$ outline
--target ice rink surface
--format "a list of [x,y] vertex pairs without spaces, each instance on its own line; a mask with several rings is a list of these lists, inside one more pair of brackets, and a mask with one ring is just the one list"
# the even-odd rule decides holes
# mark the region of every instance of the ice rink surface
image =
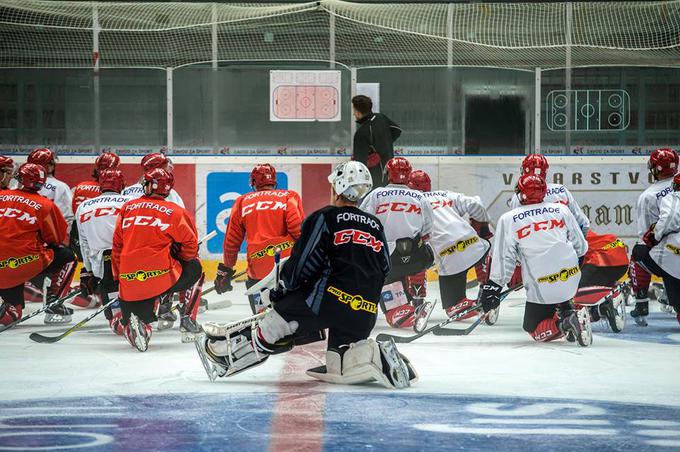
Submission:
[[[40,316],[0,335],[2,349],[0,419],[0,450],[235,450],[307,451],[330,450],[544,450],[680,450],[680,327],[672,315],[661,313],[653,302],[647,329],[629,322],[622,334],[612,334],[604,324],[594,324],[594,344],[587,349],[562,341],[536,344],[521,328],[524,292],[515,292],[503,302],[497,325],[482,325],[468,336],[444,337],[431,335],[398,347],[413,363],[421,379],[410,389],[394,392],[376,385],[356,386],[327,385],[305,376],[304,369],[319,366],[325,348],[317,343],[274,357],[248,372],[210,383],[192,344],[181,344],[177,329],[154,333],[148,352],[139,353],[110,331],[102,315],[57,344],[37,344],[27,338],[32,331],[56,335],[67,327],[45,326]],[[236,321],[250,314],[241,283],[228,296],[208,295],[209,301],[231,299],[232,307],[200,313],[199,321]],[[380,315],[374,334],[392,332]],[[432,322],[446,318],[439,305],[433,313]],[[93,311],[78,310],[74,316],[74,323]],[[439,293],[435,283],[428,285],[429,299]]]

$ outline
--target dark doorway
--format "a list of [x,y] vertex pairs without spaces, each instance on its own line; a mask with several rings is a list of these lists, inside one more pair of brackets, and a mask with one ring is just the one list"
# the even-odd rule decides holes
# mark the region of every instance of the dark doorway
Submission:
[[465,136],[465,153],[475,155],[516,155],[525,153],[525,113],[522,107],[522,98],[517,96],[502,96],[498,98],[493,98],[482,96],[468,96],[466,101]]

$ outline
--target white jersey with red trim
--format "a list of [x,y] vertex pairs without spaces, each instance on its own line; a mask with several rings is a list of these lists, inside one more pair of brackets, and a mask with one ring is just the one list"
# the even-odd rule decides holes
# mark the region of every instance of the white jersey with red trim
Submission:
[[[544,202],[555,203],[559,203],[567,206],[579,225],[582,232],[585,235],[590,228],[590,222],[588,218],[582,210],[580,206],[571,193],[564,185],[555,183],[548,183]],[[521,206],[518,196],[515,194],[512,196],[510,208],[514,209]]]
[[72,210],[72,195],[71,190],[67,184],[57,179],[53,176],[48,176],[45,183],[38,193],[53,201],[60,211],[66,221],[67,225],[71,225],[74,220],[74,214]]
[[431,207],[421,192],[411,189],[404,185],[389,184],[385,187],[375,189],[365,197],[361,204],[360,209],[374,215],[380,220],[384,227],[390,253],[394,250],[396,240],[402,238],[413,238],[419,235],[426,239],[432,231],[433,224]]
[[654,182],[639,196],[636,209],[638,234],[640,238],[648,231],[650,226],[658,221],[660,211],[659,207],[663,198],[672,192],[672,177],[663,180]]
[[542,304],[555,304],[570,300],[575,294],[580,280],[579,257],[585,255],[588,245],[575,218],[567,206],[557,203],[544,203],[524,205],[502,215],[498,221],[495,233],[490,279],[500,285],[504,285],[510,281],[517,262],[521,263],[523,280],[527,295],[527,301]]
[[440,275],[452,275],[465,271],[477,263],[490,248],[489,242],[480,238],[473,227],[463,217],[468,215],[475,220],[482,222],[489,222],[490,218],[479,197],[472,197],[448,191],[440,190],[438,191],[426,192],[422,194],[432,207],[433,227],[430,239],[430,244],[434,251],[435,261]]
[[[142,197],[144,194],[144,189],[140,183],[137,183],[125,188],[121,193],[122,195],[129,196],[135,199]],[[172,189],[168,195],[165,200],[176,204],[183,208],[186,207],[182,199],[176,190]]]
[[80,240],[80,245],[84,267],[97,277],[102,278],[104,270],[103,261],[105,251],[112,249],[113,236],[121,205],[135,198],[112,192],[106,192],[96,197],[82,202],[76,211],[76,219]]
[[659,206],[660,214],[654,230],[654,234],[659,243],[650,250],[650,256],[661,268],[672,276],[680,279],[680,192],[673,192],[663,198]]

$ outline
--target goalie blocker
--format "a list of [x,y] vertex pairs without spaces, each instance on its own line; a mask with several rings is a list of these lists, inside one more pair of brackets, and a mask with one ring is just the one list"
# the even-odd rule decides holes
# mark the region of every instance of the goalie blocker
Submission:
[[281,268],[280,279],[261,291],[262,299],[271,301],[273,309],[239,322],[222,326],[210,324],[202,325],[206,335],[195,345],[210,378],[227,377],[263,363],[270,355],[289,351],[295,346],[325,339],[323,329],[328,329],[328,347],[326,355],[326,365],[308,370],[308,375],[326,382],[352,384],[376,381],[390,388],[408,387],[417,376],[408,360],[399,353],[392,342],[378,343],[368,338],[375,324],[381,288],[390,267],[388,250],[382,224],[373,216],[358,209],[355,203],[371,189],[370,173],[362,163],[352,161],[338,166],[328,178],[333,187],[334,206],[323,208],[309,216],[303,224],[300,239],[295,243],[290,257]]

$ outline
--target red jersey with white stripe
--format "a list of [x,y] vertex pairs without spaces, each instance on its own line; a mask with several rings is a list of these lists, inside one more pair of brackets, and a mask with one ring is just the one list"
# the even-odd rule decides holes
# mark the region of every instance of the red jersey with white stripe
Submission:
[[185,261],[197,258],[198,248],[196,227],[188,212],[174,203],[160,198],[144,196],[123,204],[115,228],[112,246],[112,269],[115,278],[119,280],[121,299],[127,301],[138,301],[153,298],[166,292],[178,279],[181,273],[181,263],[171,255],[171,248],[174,243],[179,247],[178,258]]
[[100,195],[101,193],[99,182],[94,180],[84,181],[78,184],[73,188],[72,193],[72,211],[75,213],[82,202],[96,197]]
[[62,214],[53,201],[37,193],[20,190],[5,190],[0,192],[0,258],[0,288],[10,288],[22,284],[37,275],[52,262],[55,253],[45,245],[56,245],[63,244],[67,237],[67,224]]
[[295,241],[299,238],[301,225],[304,218],[304,213],[300,196],[295,191],[287,190],[262,190],[239,196],[235,201],[232,207],[223,245],[224,255],[224,264],[231,269],[236,263],[241,244],[245,237],[247,244],[248,277],[258,280],[264,278],[272,270],[274,263],[274,251],[277,247],[281,248],[283,258],[289,256]]

